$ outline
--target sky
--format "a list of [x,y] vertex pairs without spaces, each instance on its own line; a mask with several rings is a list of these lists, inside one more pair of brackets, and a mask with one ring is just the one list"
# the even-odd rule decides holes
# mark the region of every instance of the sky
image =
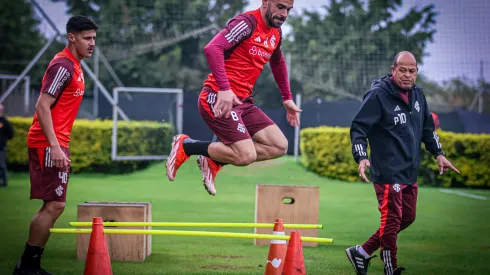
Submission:
[[[414,5],[420,6],[429,3],[435,4],[436,11],[440,13],[436,18],[437,22],[436,26],[437,32],[434,36],[434,41],[428,45],[426,50],[430,55],[424,58],[424,63],[419,69],[431,79],[439,82],[457,76],[464,76],[472,80],[480,78],[480,60],[484,63],[483,77],[490,82],[490,15],[490,0],[404,0],[402,8],[396,12],[395,17],[402,16]],[[45,11],[51,18],[62,32],[69,17],[65,14],[66,8],[63,3],[53,3],[49,0],[37,0],[43,6]],[[313,0],[303,1],[295,0],[294,11],[299,13],[302,9],[315,10],[321,10],[322,5],[328,5],[329,0]],[[262,0],[249,0],[249,5],[246,9],[254,9],[260,7]],[[49,35],[53,33],[47,24],[43,24],[40,29]],[[283,26],[284,30],[287,33],[287,26]]]

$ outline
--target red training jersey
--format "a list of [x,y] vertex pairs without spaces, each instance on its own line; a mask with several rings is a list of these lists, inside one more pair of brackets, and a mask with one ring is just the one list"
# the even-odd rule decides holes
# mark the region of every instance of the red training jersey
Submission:
[[271,68],[284,100],[292,98],[290,90],[286,64],[281,51],[282,34],[280,28],[271,28],[267,26],[262,17],[260,9],[256,9],[235,16],[219,34],[214,37],[212,41],[206,46],[205,51],[211,71],[203,85],[214,91],[219,91],[231,89],[239,98],[246,98],[252,95],[252,91],[255,84],[266,63],[270,61]]
[[[55,102],[51,107],[51,113],[54,131],[60,146],[68,147],[70,139],[71,130],[81,104],[85,89],[83,72],[79,60],[75,58],[67,47],[64,50],[55,55],[49,64],[42,81],[41,93],[46,93],[56,98]],[[39,122],[37,113],[35,113],[32,124],[29,130],[27,142],[29,147],[46,147],[50,146]]]

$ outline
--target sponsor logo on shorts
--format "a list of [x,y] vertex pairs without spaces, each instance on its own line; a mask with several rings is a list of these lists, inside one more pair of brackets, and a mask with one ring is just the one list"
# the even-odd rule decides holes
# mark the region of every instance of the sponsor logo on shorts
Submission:
[[238,123],[237,130],[242,133],[245,133],[246,129],[241,123]]
[[60,184],[56,189],[55,191],[58,196],[62,196],[63,194],[63,188]]

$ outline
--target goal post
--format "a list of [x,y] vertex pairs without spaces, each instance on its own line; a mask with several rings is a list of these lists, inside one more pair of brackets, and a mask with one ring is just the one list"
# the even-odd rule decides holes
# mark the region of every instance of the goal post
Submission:
[[183,129],[183,89],[175,88],[158,88],[136,87],[115,87],[113,90],[113,119],[112,142],[112,148],[111,157],[113,161],[142,160],[165,160],[169,155],[144,155],[126,156],[118,155],[117,145],[118,127],[118,113],[120,106],[119,93],[123,92],[138,93],[149,93],[172,94],[176,94],[176,104],[175,108],[176,112],[175,117],[175,129],[178,134],[182,133]]

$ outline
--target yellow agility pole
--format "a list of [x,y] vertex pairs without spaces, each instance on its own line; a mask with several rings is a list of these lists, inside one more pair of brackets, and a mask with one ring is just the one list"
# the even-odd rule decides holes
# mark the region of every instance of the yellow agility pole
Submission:
[[[196,222],[103,222],[103,226],[130,226],[134,227],[141,226],[166,227],[220,227],[243,228],[273,228],[275,224],[271,223],[218,223]],[[284,224],[284,228],[311,229],[323,229],[323,224]],[[92,222],[69,222],[69,226],[87,227],[92,226]]]
[[[243,233],[221,232],[193,231],[164,230],[153,230],[131,229],[108,229],[104,228],[104,234],[127,234],[164,235],[187,236],[197,236],[218,237],[237,238],[260,239],[289,240],[289,236],[266,234]],[[49,232],[54,233],[77,234],[90,234],[92,231],[92,229],[82,229],[60,228],[51,228]],[[329,238],[309,237],[301,237],[302,242],[333,243],[333,239]]]

